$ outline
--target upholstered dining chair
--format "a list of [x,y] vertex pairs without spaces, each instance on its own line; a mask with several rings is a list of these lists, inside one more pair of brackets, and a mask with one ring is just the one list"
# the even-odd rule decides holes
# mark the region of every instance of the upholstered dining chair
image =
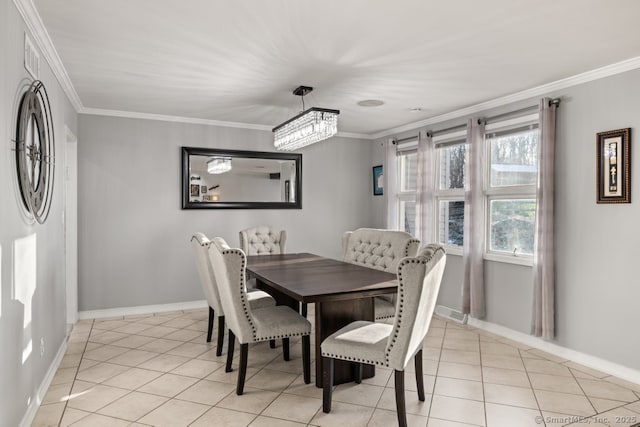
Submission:
[[229,330],[226,372],[232,371],[232,363],[234,347],[236,336],[240,344],[240,358],[236,391],[236,395],[242,395],[246,374],[249,344],[283,338],[283,357],[285,361],[289,360],[289,338],[302,336],[302,352],[304,379],[306,384],[310,384],[310,341],[311,325],[309,321],[288,306],[275,306],[256,308],[247,303],[247,294],[245,285],[246,269],[246,254],[240,249],[231,249],[223,239],[218,237],[213,239],[208,252],[216,279],[222,304],[224,306]]
[[[402,231],[366,228],[360,228],[353,231],[348,231],[343,234],[342,242],[343,252],[343,261],[367,267],[392,273],[396,273],[400,260],[405,257],[415,257],[421,242],[408,233]],[[375,314],[375,320],[380,321],[394,318],[396,309],[396,295],[383,295],[374,298]]]
[[425,401],[422,362],[422,347],[434,310],[446,261],[446,255],[442,246],[431,244],[419,250],[417,256],[403,258],[399,263],[397,271],[398,285],[398,295],[395,315],[393,324],[377,323],[365,321],[355,321],[326,338],[321,345],[321,352],[323,359],[323,411],[328,414],[331,410],[331,403],[333,383],[333,367],[334,359],[351,361],[357,369],[356,374],[356,383],[361,381],[361,364],[370,364],[392,368],[395,372],[395,392],[398,424],[403,427],[407,425],[404,389],[404,369],[414,357],[416,379],[419,401]]
[[[197,270],[209,309],[207,338],[207,342],[211,342],[215,313],[218,312],[218,336],[216,352],[217,357],[221,355],[223,345],[225,320],[224,312],[217,287],[215,276],[212,270],[208,254],[208,248],[210,244],[210,240],[202,232],[195,232],[191,239],[192,244],[195,254]],[[248,303],[254,308],[259,308],[269,306],[275,306],[275,301],[271,296],[264,292],[260,291],[249,292],[247,297]]]
[[[280,230],[270,226],[255,226],[240,231],[239,234],[240,247],[246,255],[267,255],[284,254],[287,236],[286,230]],[[247,289],[256,289],[255,279],[251,279],[247,281]],[[301,313],[305,318],[307,315],[307,307],[305,303],[301,303]]]

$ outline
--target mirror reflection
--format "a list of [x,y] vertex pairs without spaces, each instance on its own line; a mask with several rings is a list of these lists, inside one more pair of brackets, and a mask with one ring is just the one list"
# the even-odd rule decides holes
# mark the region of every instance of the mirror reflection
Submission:
[[[192,149],[184,147],[183,151],[183,208],[222,208],[226,207],[241,208],[299,208],[299,177],[301,165],[301,154],[273,153],[228,150]],[[184,182],[185,177],[189,182]]]

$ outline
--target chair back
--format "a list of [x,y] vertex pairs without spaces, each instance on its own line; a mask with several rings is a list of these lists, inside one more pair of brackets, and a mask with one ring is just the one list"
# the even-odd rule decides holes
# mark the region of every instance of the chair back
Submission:
[[354,231],[348,231],[344,233],[342,242],[343,250],[343,261],[393,273],[397,271],[398,265],[401,259],[405,257],[412,257],[416,255],[420,242],[410,234],[402,231],[389,230],[365,228],[361,228]]
[[415,257],[408,257],[401,260],[397,269],[398,283],[398,294],[393,329],[387,344],[386,355],[390,367],[397,370],[403,370],[409,361],[422,346],[429,327],[434,310],[446,262],[446,253],[441,245],[431,244],[422,248]]
[[207,236],[200,232],[197,232],[192,236],[191,241],[195,256],[197,269],[200,280],[208,305],[215,310],[218,316],[224,315],[222,308],[215,278],[208,255],[208,249],[211,243]]
[[211,241],[208,253],[218,287],[221,303],[224,308],[226,322],[241,343],[253,342],[256,329],[247,297],[245,282],[246,264],[246,257],[242,249],[231,249],[223,238],[217,237]]
[[240,248],[244,251],[246,255],[264,255],[281,254],[285,253],[286,234],[286,230],[279,230],[269,226],[256,226],[240,231]]

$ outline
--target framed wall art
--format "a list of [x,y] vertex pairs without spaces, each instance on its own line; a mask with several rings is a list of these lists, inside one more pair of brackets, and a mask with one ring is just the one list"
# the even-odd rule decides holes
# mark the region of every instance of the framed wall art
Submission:
[[383,165],[373,166],[373,195],[383,195]]
[[630,161],[631,141],[631,128],[621,129],[597,133],[597,203],[631,203]]

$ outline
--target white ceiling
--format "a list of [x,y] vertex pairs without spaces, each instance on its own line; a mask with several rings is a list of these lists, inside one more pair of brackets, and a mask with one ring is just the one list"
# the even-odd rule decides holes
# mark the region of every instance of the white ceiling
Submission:
[[[449,0],[268,0],[33,0],[36,7],[84,107],[273,126],[300,112],[300,100],[290,92],[300,84],[316,87],[306,99],[306,106],[340,109],[339,128],[342,132],[371,134],[415,122],[625,60],[640,56],[640,1],[634,0]],[[360,107],[356,102],[367,99],[382,99],[386,105],[374,108]],[[422,107],[422,112],[410,112],[411,107]]]

